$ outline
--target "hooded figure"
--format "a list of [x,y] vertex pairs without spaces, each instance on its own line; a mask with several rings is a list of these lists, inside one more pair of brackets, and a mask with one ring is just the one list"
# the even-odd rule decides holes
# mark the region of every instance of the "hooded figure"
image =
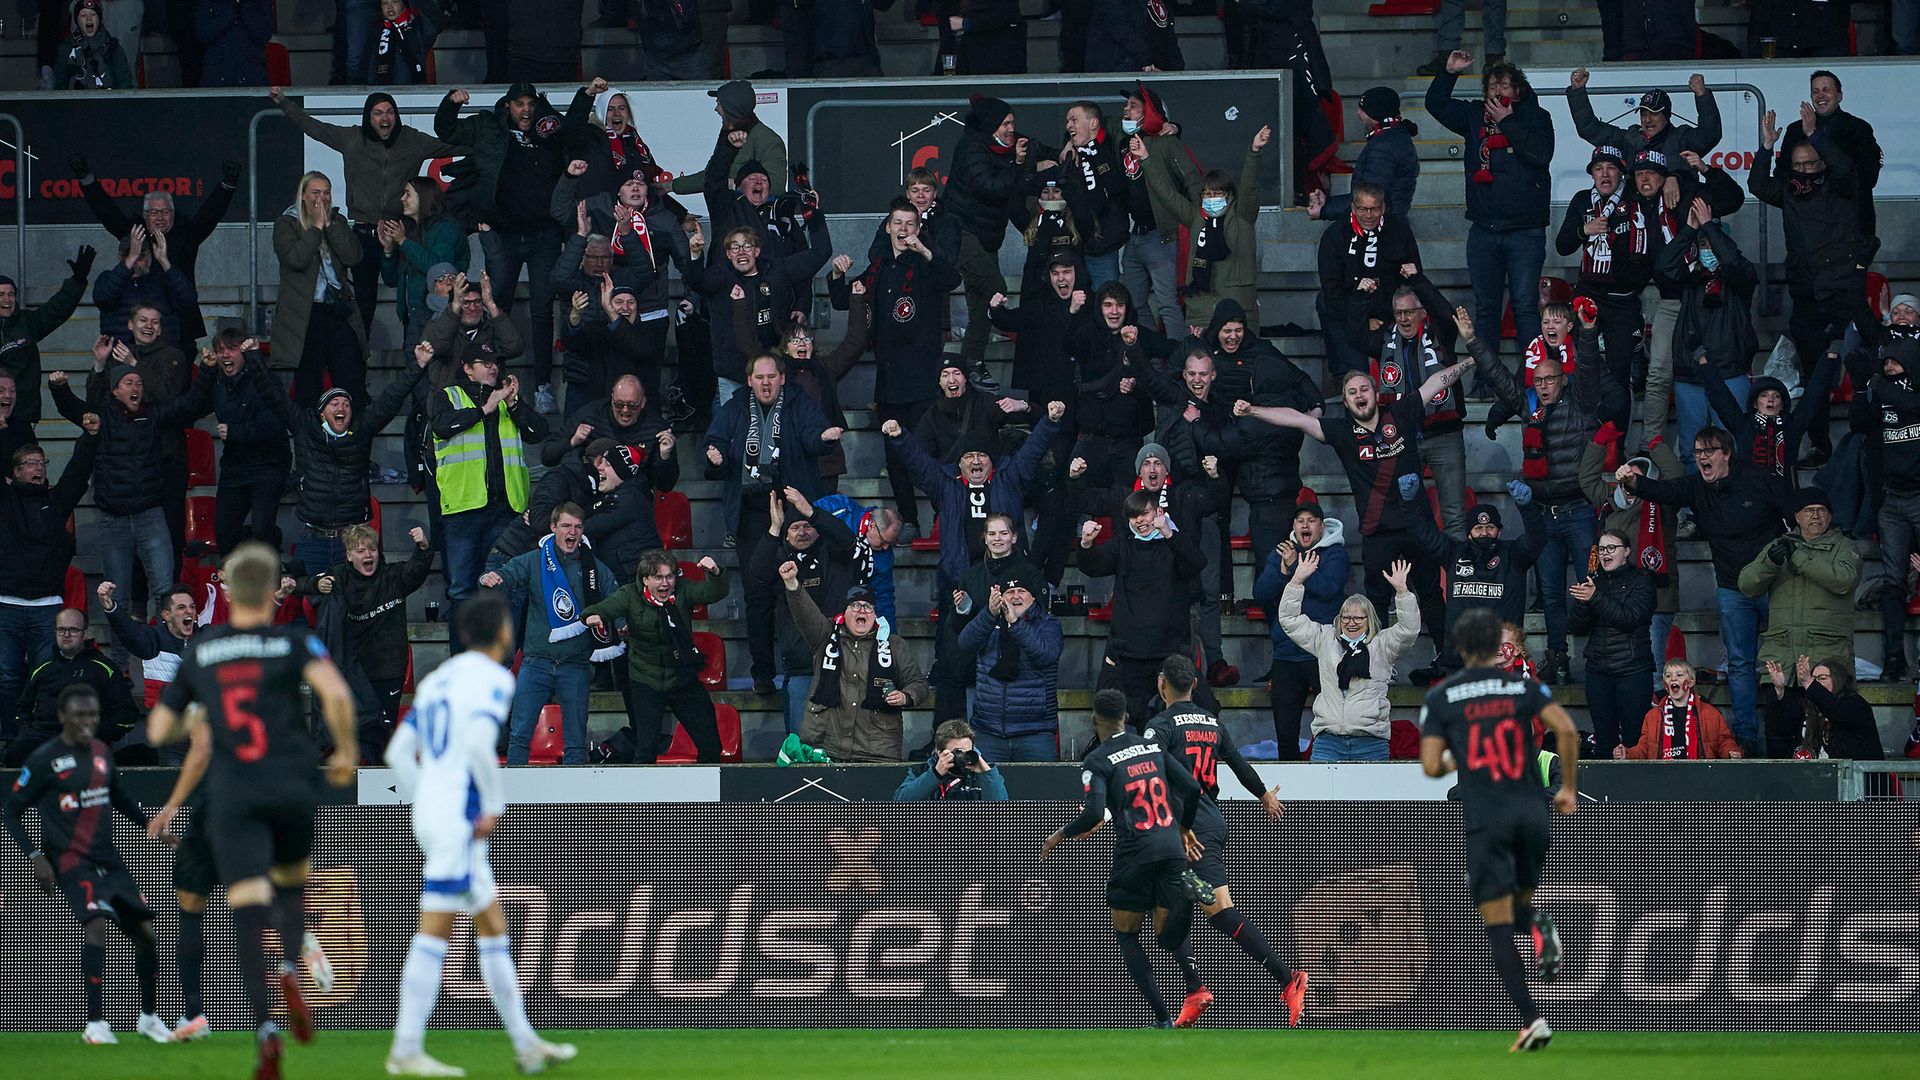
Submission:
[[1001,132],[1003,125],[1014,115],[1011,106],[1001,99],[976,95],[963,122],[964,129],[955,148],[943,202],[964,232],[972,235],[986,252],[997,252],[1002,245],[1009,220],[1024,229],[1026,214],[1015,210],[1019,196],[1029,189],[1039,148],[1030,146],[1026,161],[1016,161],[1017,132]]
[[428,57],[440,30],[433,16],[434,5],[430,3],[415,7],[406,0],[381,0],[381,17],[372,24],[369,42],[362,55],[368,57],[371,68],[369,82],[375,85],[417,85],[429,82],[427,67]]
[[[670,175],[658,164],[652,151],[635,126],[630,93],[612,86],[595,93],[590,86],[577,90],[565,114],[562,130],[576,158],[588,162],[588,171],[577,179],[575,199],[603,194],[616,195],[621,184],[637,172],[654,188],[650,202],[658,203],[672,181]],[[571,203],[564,223],[571,224]]]

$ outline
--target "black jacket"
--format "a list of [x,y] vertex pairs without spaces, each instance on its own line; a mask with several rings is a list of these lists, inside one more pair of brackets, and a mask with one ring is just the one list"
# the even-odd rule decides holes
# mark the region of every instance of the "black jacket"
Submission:
[[1730,474],[1712,483],[1695,474],[1676,479],[1633,478],[1628,481],[1629,490],[1664,507],[1692,507],[1699,532],[1708,539],[1717,583],[1719,588],[1737,589],[1740,571],[1780,534],[1791,517],[1786,487],[1763,471],[1734,462]]
[[[1451,537],[1440,531],[1427,507],[1423,490],[1417,491],[1414,500],[1402,500],[1408,507],[1409,530],[1417,547],[1446,571],[1445,621],[1449,625],[1465,611],[1480,608],[1493,609],[1505,622],[1524,623],[1528,574],[1547,542],[1545,520],[1537,498],[1521,509],[1526,534],[1520,540],[1496,539],[1488,543]],[[1458,659],[1449,646],[1448,659]]]
[[1114,576],[1111,631],[1106,654],[1119,658],[1164,660],[1167,656],[1185,651],[1190,644],[1188,616],[1198,575],[1207,561],[1199,549],[1199,530],[1184,527],[1170,538],[1147,541],[1134,537],[1125,521],[1117,522],[1114,534],[1106,543],[1087,548],[1074,547],[1080,571],[1088,577]]
[[[515,171],[507,165],[517,139],[508,119],[508,100],[503,94],[490,109],[460,116],[460,107],[447,96],[436,110],[434,129],[437,137],[466,151],[466,157],[445,170],[450,178],[446,191],[470,223],[513,223],[527,226],[547,217],[552,187],[563,172],[561,117],[544,96],[536,97],[526,150],[540,151],[542,159],[538,172],[546,188],[537,192],[537,202],[532,202],[535,192],[501,192],[502,177]],[[509,203],[526,202],[520,209],[535,211],[530,221],[513,222],[514,213],[502,206],[503,195]]]
[[1588,673],[1613,677],[1644,675],[1655,668],[1648,629],[1655,606],[1655,584],[1649,572],[1629,562],[1616,572],[1598,568],[1591,577],[1596,590],[1591,601],[1571,600],[1569,612],[1573,634],[1586,634],[1585,662]]
[[[809,519],[819,534],[814,544],[804,553],[794,550],[785,538],[757,545],[748,580],[772,591],[772,595],[784,597],[784,585],[777,570],[784,562],[794,561],[799,565],[801,586],[830,621],[844,612],[846,591],[859,580],[854,558],[855,538],[851,529],[831,512],[816,506]],[[780,652],[782,670],[789,674],[813,672],[814,650],[794,622],[786,602],[775,605],[775,633]],[[791,505],[787,506],[788,522],[796,518]]]
[[[1071,299],[1058,297],[1049,286],[1040,293],[1020,296],[1019,307],[1004,306],[989,308],[989,318],[995,327],[1010,335],[1017,335],[1014,347],[1012,387],[1026,391],[1037,406],[1054,399],[1073,405],[1075,382],[1072,364],[1067,355],[1068,341],[1079,332],[1081,325],[1096,316],[1092,313],[1097,306],[1091,295],[1079,313],[1071,312]],[[1076,280],[1076,289],[1084,287]]]
[[1799,296],[1835,296],[1852,293],[1854,267],[1870,262],[1878,241],[1860,235],[1860,213],[1855,201],[1856,180],[1850,157],[1819,129],[1810,143],[1820,152],[1826,164],[1823,183],[1802,197],[1790,191],[1790,157],[1783,155],[1777,163],[1768,147],[1759,148],[1748,178],[1748,191],[1761,201],[1781,209],[1786,243],[1785,267],[1790,291]]
[[[938,380],[943,349],[942,315],[950,292],[962,282],[957,268],[934,251],[931,261],[912,249],[895,256],[890,249],[860,277],[866,288],[872,320],[869,341],[876,363],[876,401],[883,404],[904,404],[931,400],[939,396]],[[852,287],[846,278],[829,283],[836,294]]]
[[[748,485],[744,494],[764,499],[771,486],[793,486],[811,501],[824,494],[816,459],[834,444],[820,437],[828,426],[815,401],[804,393],[783,387],[779,456],[773,475],[764,475],[758,487]],[[723,464],[706,468],[707,479],[742,478],[753,393],[750,387],[743,387],[715,412],[705,440],[706,446],[720,449]],[[764,448],[762,452],[763,474],[772,459]]]
[[[1357,231],[1349,218],[1332,222],[1324,229],[1318,245],[1317,265],[1321,291],[1330,312],[1342,320],[1351,341],[1359,343],[1373,336],[1367,325],[1368,318],[1391,319],[1391,298],[1398,286],[1425,279],[1422,273],[1403,278],[1401,271],[1404,264],[1422,265],[1418,244],[1407,219],[1387,215],[1378,231],[1371,237]],[[1365,279],[1375,280],[1377,287],[1365,292],[1357,286]]]
[[[1227,297],[1217,301],[1202,340],[1212,353],[1215,367],[1215,382],[1211,393],[1229,405],[1236,400],[1251,400],[1258,370],[1274,362],[1287,363],[1287,358],[1272,344],[1258,335],[1258,329],[1237,300]],[[1220,342],[1220,329],[1229,321],[1238,321],[1247,328],[1238,350],[1229,353]]]
[[0,318],[0,369],[14,376],[17,390],[16,405],[8,423],[32,425],[42,418],[41,388],[44,384],[39,343],[72,317],[87,289],[88,282],[84,276],[74,276],[67,279],[55,293],[44,302],[32,308],[18,307],[14,315]]
[[[806,249],[773,259],[763,250],[752,276],[742,275],[724,260],[704,267],[695,259],[682,269],[687,288],[708,297],[713,367],[716,376],[744,383],[746,375],[745,352],[750,349],[771,348],[777,343],[780,329],[790,321],[792,311],[806,312],[811,304],[812,281],[833,254],[825,214],[813,214],[806,226],[811,245]],[[759,338],[754,342],[739,342],[735,336],[732,290],[736,285],[742,288],[746,298],[737,302],[755,306]],[[713,240],[722,244],[724,235]]]
[[942,465],[952,465],[958,462],[958,447],[964,435],[973,432],[984,434],[992,447],[992,456],[998,456],[1001,429],[1010,423],[1021,422],[1015,418],[1032,419],[1026,414],[1008,414],[998,406],[999,397],[967,386],[959,397],[951,399],[942,394],[931,402],[911,429],[926,451]]
[[458,408],[444,392],[434,396],[429,421],[429,429],[437,440],[447,440],[475,426],[481,427],[486,445],[487,468],[486,477],[489,502],[506,505],[505,465],[499,432],[500,417],[504,411],[511,417],[523,445],[523,457],[531,456],[527,448],[545,439],[548,433],[548,422],[534,407],[531,398],[522,394],[510,409],[505,403],[491,412],[483,412],[483,405],[493,388],[462,381],[461,386],[472,405]]
[[[1588,89],[1569,88],[1566,95],[1569,109],[1580,137],[1595,147],[1610,146],[1620,150],[1629,169],[1640,150],[1649,149],[1664,154],[1670,168],[1683,168],[1682,151],[1692,151],[1704,157],[1722,138],[1722,124],[1716,101],[1711,91],[1693,97],[1698,123],[1690,126],[1671,123],[1650,142],[1638,125],[1617,127],[1600,120],[1594,113]],[[1622,182],[1631,182],[1630,175]]]
[[[1103,320],[1097,318],[1080,325],[1081,332],[1070,345],[1076,366],[1076,425],[1082,433],[1113,438],[1139,440],[1153,429],[1152,398],[1143,378],[1151,366],[1144,346],[1150,333],[1142,328],[1135,346],[1126,346],[1117,332],[1108,330]],[[1124,380],[1134,379],[1131,391],[1123,390]]]
[[1111,138],[1103,126],[1096,130],[1095,138],[1087,147],[1071,149],[1068,163],[1037,175],[1037,183],[1057,176],[1083,241],[1082,248],[1089,255],[1111,254],[1123,247],[1130,235],[1130,219],[1121,156],[1126,150],[1126,140]]
[[[1235,469],[1235,490],[1248,501],[1284,500],[1282,505],[1291,505],[1301,486],[1300,456],[1305,434],[1295,429],[1269,425],[1250,416],[1235,419],[1227,444]],[[1319,389],[1305,372],[1285,357],[1255,366],[1251,403],[1258,406],[1289,407],[1308,414],[1324,405]],[[1220,393],[1217,381],[1214,393]]]
[[414,386],[420,383],[426,369],[415,363],[404,367],[370,405],[365,417],[355,417],[345,433],[334,435],[317,414],[297,419],[293,427],[297,468],[296,514],[301,521],[314,528],[337,528],[370,520],[369,468],[373,441],[406,407]]
[[54,485],[27,485],[11,479],[0,483],[0,545],[10,556],[0,560],[0,594],[28,600],[63,595],[66,572],[74,554],[75,540],[67,521],[87,489],[99,442],[94,436],[82,434],[73,447],[72,457]]
[[15,741],[25,739],[36,746],[59,733],[58,697],[66,687],[77,683],[92,687],[98,695],[101,713],[97,738],[111,745],[141,720],[141,714],[133,697],[128,679],[95,645],[88,643],[70,660],[57,652],[33,669],[24,686],[13,719]]
[[[660,463],[654,453],[658,433],[668,426],[650,400],[631,425],[617,423],[609,399],[600,399],[582,406],[567,417],[557,432],[558,437],[548,439],[541,447],[541,462],[548,468],[558,466],[570,455],[576,455],[581,446],[605,437],[619,444],[649,447],[648,466],[671,465],[677,481],[677,456]],[[581,424],[588,424],[592,429],[583,443],[576,447],[572,439]],[[653,485],[660,490],[671,490],[673,482],[662,483],[656,478]]]
[[[613,572],[614,580],[623,584],[633,579],[641,553],[662,547],[655,516],[655,501],[653,491],[638,475],[610,491],[600,492],[586,505],[585,534],[595,553]],[[649,452],[649,462],[655,456]]]
[[1150,66],[1163,71],[1178,71],[1186,69],[1174,27],[1172,7],[1156,0],[1092,0],[1092,16],[1087,29],[1085,72],[1138,72]]
[[[1673,240],[1662,248],[1655,267],[1661,277],[1680,285],[1682,308],[1675,325],[1672,351],[1675,381],[1693,383],[1699,379],[1692,359],[1703,354],[1727,376],[1746,375],[1759,344],[1751,322],[1751,301],[1760,276],[1717,219],[1698,230],[1681,223]],[[1707,243],[1719,260],[1719,270],[1709,273],[1697,257],[1700,243]]]
[[1490,183],[1478,183],[1474,176],[1479,169],[1485,104],[1481,94],[1464,100],[1452,97],[1459,76],[1443,72],[1432,79],[1426,94],[1426,109],[1439,123],[1467,140],[1462,162],[1466,173],[1466,217],[1470,222],[1495,230],[1546,228],[1550,222],[1550,170],[1554,152],[1553,120],[1529,90],[1513,103],[1513,112],[1498,125],[1498,132],[1507,138],[1509,146],[1488,150]]
[[[176,211],[174,227],[167,233],[168,258],[190,284],[197,285],[197,259],[199,247],[208,239],[227,213],[238,188],[223,182],[211,186],[191,217]],[[106,230],[118,240],[126,238],[134,224],[142,223],[142,216],[129,217],[107,193],[99,180],[82,184],[82,193],[89,207]],[[180,320],[179,342],[193,342],[205,337],[207,333],[200,311],[195,307],[178,313]]]
[[[680,224],[680,218],[670,202],[655,195],[644,216],[649,233],[645,244],[630,233],[619,237],[609,273],[615,285],[635,289],[639,314],[665,310],[670,303],[669,264],[679,266],[683,277],[690,259],[687,236]],[[591,299],[587,313],[599,312],[599,280],[586,278],[580,269],[587,239],[577,233],[577,203],[585,200],[592,233],[615,239],[617,210],[624,212],[611,194],[591,194],[583,179],[563,175],[554,189],[551,205],[552,217],[570,232],[554,268],[553,285],[562,302],[570,300],[573,292],[585,291]]]
[[[1877,236],[1877,224],[1873,198],[1883,164],[1883,151],[1869,122],[1842,109],[1836,109],[1830,116],[1816,116],[1816,134],[1844,153],[1851,163],[1854,179],[1854,205],[1859,214],[1858,235],[1870,241]],[[1788,123],[1783,134],[1780,147],[1782,159],[1790,162],[1792,149],[1807,138],[1798,123]]]
[[185,426],[209,409],[211,379],[198,382],[193,391],[169,401],[143,405],[142,413],[130,414],[105,390],[104,379],[94,380],[98,393],[90,386],[90,399],[83,407],[67,385],[53,387],[56,403],[63,413],[96,412],[101,419],[94,482],[94,502],[103,513],[126,517],[161,505],[163,493],[161,441],[164,430]]
[[1016,163],[1014,148],[997,146],[991,130],[981,131],[974,126],[975,117],[969,112],[965,128],[958,139],[944,196],[945,206],[963,231],[972,233],[988,253],[1000,250],[1010,220],[1017,225],[1025,222],[1025,209],[1015,209],[1029,189],[1037,147],[1031,147],[1026,163]]
[[1510,413],[1527,419],[1539,404],[1545,471],[1544,476],[1526,475],[1536,501],[1545,504],[1586,500],[1579,482],[1579,464],[1584,451],[1603,422],[1624,425],[1631,402],[1627,389],[1616,382],[1598,350],[1597,330],[1575,328],[1576,369],[1555,405],[1540,404],[1537,392],[1523,388],[1518,377],[1498,360],[1490,343],[1478,338],[1470,346],[1475,358],[1475,374],[1489,386],[1499,403]]
[[[920,213],[921,222],[920,239],[933,252],[949,262],[957,262],[959,255],[960,226],[954,214],[948,211],[940,199],[935,199],[928,209]],[[886,223],[883,217],[870,244],[867,256],[869,264],[878,263],[891,249],[891,241],[885,230]]]
[[288,434],[295,421],[286,386],[268,368],[264,358],[256,352],[247,356],[244,367],[231,378],[218,368],[203,368],[199,379],[211,381],[214,419],[228,427],[221,451],[218,481],[221,487],[244,486],[276,475],[285,478],[293,466]]
[[1915,374],[1911,371],[1897,380],[1889,379],[1882,373],[1872,374],[1863,366],[1855,364],[1850,372],[1858,389],[1848,410],[1851,429],[1862,433],[1872,491],[1908,495],[1920,493],[1920,392],[1915,391]]
[[553,509],[568,501],[585,509],[595,499],[596,493],[584,467],[578,460],[570,460],[547,469],[530,491],[527,510],[504,529],[494,543],[491,552],[505,559],[530,551],[540,539],[550,532],[549,520]]
[[[1603,265],[1582,255],[1578,273],[1578,285],[1584,289],[1614,293],[1637,293],[1651,278],[1660,230],[1658,221],[1645,219],[1641,208],[1643,203],[1633,191],[1622,195],[1621,202],[1606,218],[1610,243],[1609,258]],[[1583,231],[1596,197],[1603,209],[1607,200],[1599,197],[1594,189],[1588,189],[1575,195],[1569,203],[1560,228],[1555,238],[1555,250],[1562,256],[1572,255],[1586,247],[1590,239]],[[1637,223],[1645,230],[1647,251],[1636,255],[1631,249],[1631,234]],[[1622,181],[1623,185],[1632,183],[1630,177]]]
[[299,579],[295,591],[302,596],[320,596],[318,584],[321,577],[333,578],[332,596],[344,600],[344,655],[339,659],[344,663],[359,663],[369,679],[396,680],[404,677],[408,654],[406,597],[420,588],[432,570],[434,549],[414,547],[411,559],[398,565],[382,557],[371,575],[363,576],[344,561],[319,574]]

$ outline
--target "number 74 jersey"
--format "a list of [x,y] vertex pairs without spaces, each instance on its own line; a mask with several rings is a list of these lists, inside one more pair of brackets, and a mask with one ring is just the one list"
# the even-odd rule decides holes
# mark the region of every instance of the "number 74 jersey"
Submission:
[[1549,689],[1534,679],[1495,668],[1468,668],[1454,674],[1427,692],[1421,720],[1423,735],[1445,738],[1459,768],[1459,787],[1467,826],[1498,810],[1523,804],[1541,807],[1543,782],[1536,767],[1535,717],[1553,700]]
[[186,646],[178,674],[161,695],[160,702],[179,712],[196,701],[207,710],[213,745],[211,776],[216,789],[244,787],[259,791],[285,780],[310,783],[317,758],[308,730],[300,689],[308,663],[328,656],[325,646],[308,628],[271,626],[239,630],[228,625],[198,631]]

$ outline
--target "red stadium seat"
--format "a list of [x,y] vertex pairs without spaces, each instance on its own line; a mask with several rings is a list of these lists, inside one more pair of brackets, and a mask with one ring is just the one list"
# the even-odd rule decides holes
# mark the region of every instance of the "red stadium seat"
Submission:
[[[699,564],[691,562],[681,561],[677,563],[682,581],[704,581],[706,577],[706,572]],[[693,618],[700,620],[708,619],[708,610],[706,604],[695,604],[692,610]]]
[[712,632],[700,631],[692,635],[694,647],[702,656],[705,662],[699,676],[699,681],[709,689],[718,690],[726,688],[726,655],[724,639]]
[[1099,622],[1110,622],[1112,618],[1113,608],[1112,598],[1110,597],[1105,603],[1087,609],[1086,616],[1089,620]]
[[382,512],[380,503],[377,499],[369,496],[369,523],[376,533],[382,533]]
[[216,480],[216,461],[213,436],[201,428],[188,428],[186,434],[189,474],[189,485],[195,487],[213,485]]
[[1440,5],[1439,0],[1383,0],[1368,6],[1368,16],[1381,17],[1432,16],[1436,14]]
[[556,765],[560,763],[565,749],[562,728],[562,710],[558,704],[548,704],[541,709],[531,741],[529,752],[529,765]]
[[693,545],[692,513],[690,501],[684,493],[671,491],[656,494],[655,509],[655,521],[664,548],[668,550],[690,549]]
[[[714,707],[721,741],[721,761],[728,763],[742,762],[741,723],[737,709],[731,705],[716,702]],[[698,762],[698,752],[684,725],[677,725],[668,750],[656,759],[662,764],[692,764]]]
[[192,496],[187,499],[184,538],[188,541],[202,541],[210,545],[216,542],[215,525],[216,501],[214,496]]
[[265,47],[265,59],[269,86],[288,86],[293,85],[290,54],[286,45],[277,41],[269,41]]
[[88,609],[89,592],[85,575],[78,567],[69,565],[65,574],[63,592],[63,602],[65,606],[83,611]]
[[930,532],[925,537],[917,537],[910,542],[910,550],[917,552],[938,552],[940,547],[939,541],[940,533],[940,520],[936,517]]

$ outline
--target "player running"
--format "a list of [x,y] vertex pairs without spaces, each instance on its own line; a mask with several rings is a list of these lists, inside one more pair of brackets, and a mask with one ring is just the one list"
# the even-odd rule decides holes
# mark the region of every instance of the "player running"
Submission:
[[1109,688],[1094,695],[1093,723],[1098,740],[1082,760],[1085,803],[1078,817],[1045,839],[1040,854],[1042,862],[1063,839],[1088,835],[1101,826],[1110,810],[1115,824],[1115,840],[1107,893],[1117,943],[1129,975],[1155,1014],[1155,1027],[1173,1027],[1173,1020],[1156,985],[1151,965],[1139,937],[1146,912],[1152,910],[1160,944],[1176,956],[1185,948],[1191,902],[1214,903],[1214,891],[1187,869],[1187,861],[1203,854],[1192,827],[1199,808],[1199,786],[1186,770],[1166,760],[1158,744],[1126,730],[1126,696]]
[[[204,779],[212,754],[211,734],[205,724],[189,722],[190,746],[167,802],[146,825],[149,837],[164,838],[181,808],[192,807],[187,827],[177,840],[172,879],[180,912],[180,925],[176,943],[177,974],[182,993],[182,1015],[171,1036],[177,1042],[197,1041],[211,1034],[211,1025],[205,1014],[202,977],[205,957],[204,920],[208,898],[218,880],[208,832]],[[330,992],[334,978],[331,965],[316,936],[309,929],[303,936],[302,958],[322,994]],[[198,705],[190,707],[190,713],[204,713]]]
[[[158,1043],[171,1041],[171,1032],[156,1012],[157,948],[151,924],[154,914],[112,842],[112,810],[143,826],[148,815],[122,788],[109,746],[94,738],[100,716],[100,701],[94,689],[82,683],[66,687],[57,699],[61,733],[30,753],[0,811],[7,833],[29,857],[36,883],[49,895],[57,885],[83,930],[82,964],[88,1015],[82,1038],[88,1044],[112,1044],[118,1041],[103,1015],[102,997],[106,954],[106,923],[111,920],[132,943],[141,1000],[137,1031]],[[28,807],[38,810],[42,844],[32,845],[21,816]]]
[[411,714],[395,733],[385,753],[403,800],[411,799],[414,834],[424,856],[419,922],[403,967],[400,1004],[386,1071],[395,1076],[461,1077],[466,1071],[429,1057],[423,1050],[424,1031],[439,994],[448,938],[457,912],[470,912],[482,978],[514,1046],[520,1072],[535,1073],[576,1056],[575,1046],[542,1041],[527,1019],[510,947],[507,925],[488,860],[488,841],[505,807],[495,747],[514,694],[514,677],[504,665],[515,649],[509,608],[496,594],[488,593],[462,604],[456,617],[458,635],[472,646],[442,664],[420,684]]
[[[1169,762],[1187,767],[1203,793],[1193,829],[1204,850],[1190,865],[1194,873],[1213,890],[1214,898],[1200,907],[1212,926],[1244,951],[1281,985],[1290,1025],[1298,1027],[1310,979],[1305,971],[1290,969],[1274,951],[1258,927],[1233,908],[1224,856],[1229,830],[1218,805],[1217,767],[1223,760],[1246,789],[1257,793],[1271,820],[1279,820],[1283,810],[1275,789],[1270,789],[1242,755],[1219,720],[1192,701],[1199,674],[1193,661],[1184,655],[1169,656],[1157,677],[1159,695],[1167,707],[1148,724],[1141,738],[1162,745]],[[1188,991],[1174,1026],[1183,1028],[1193,1026],[1214,1000],[1212,993],[1199,981],[1198,970],[1181,965]]]
[[1542,683],[1500,667],[1501,620],[1490,608],[1466,611],[1452,626],[1451,636],[1465,667],[1427,692],[1422,714],[1422,763],[1427,776],[1439,778],[1453,771],[1464,752],[1465,767],[1458,785],[1463,811],[1466,867],[1470,890],[1482,916],[1494,966],[1524,1024],[1511,1050],[1535,1051],[1548,1046],[1553,1033],[1526,986],[1524,968],[1512,935],[1518,930],[1531,932],[1541,978],[1556,978],[1563,958],[1559,938],[1551,916],[1533,909],[1532,900],[1551,841],[1549,819],[1541,794],[1532,729],[1536,716],[1553,731],[1565,773],[1552,805],[1565,816],[1576,812],[1575,778],[1578,736],[1571,719]]
[[311,1013],[300,995],[296,962],[305,935],[304,890],[312,847],[317,796],[312,765],[315,755],[298,689],[303,681],[313,688],[335,745],[326,773],[329,782],[340,787],[352,782],[358,759],[351,692],[318,638],[307,629],[273,626],[275,592],[280,582],[278,555],[264,544],[249,541],[234,549],[221,568],[229,603],[229,623],[197,632],[187,646],[178,673],[149,715],[149,739],[156,747],[186,736],[195,723],[182,715],[191,703],[204,705],[212,742],[208,820],[212,850],[235,922],[237,957],[257,1034],[255,1080],[278,1080],[283,1041],[271,1014],[265,932],[270,926],[278,933],[283,951],[277,977],[294,1037],[305,1044],[313,1038]]

